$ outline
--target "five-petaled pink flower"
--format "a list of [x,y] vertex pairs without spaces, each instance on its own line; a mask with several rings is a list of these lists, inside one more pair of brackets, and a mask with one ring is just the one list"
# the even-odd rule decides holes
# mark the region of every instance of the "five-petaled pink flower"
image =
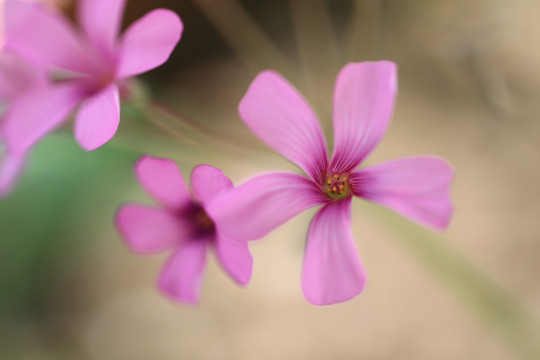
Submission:
[[5,149],[4,142],[3,128],[4,124],[3,119],[10,111],[12,106],[20,101],[24,101],[25,96],[37,90],[47,89],[49,85],[43,73],[35,69],[20,58],[4,51],[0,50],[0,113],[2,118],[0,121],[0,197],[6,196],[13,188],[18,178],[22,171],[26,161],[26,153],[12,153],[9,149]]
[[80,104],[75,121],[75,138],[84,149],[93,150],[103,145],[115,135],[120,119],[119,87],[128,78],[145,72],[162,64],[167,60],[180,38],[183,27],[181,20],[174,12],[163,9],[156,9],[147,14],[129,27],[122,36],[118,37],[125,0],[79,0],[78,17],[81,29],[76,29],[60,14],[42,4],[18,0],[6,0],[6,48],[17,53],[36,65],[51,73],[57,82],[55,88],[35,92],[24,101],[14,106],[10,114],[14,121],[7,119],[4,129],[7,145],[11,152],[23,153],[42,137],[59,125],[79,103]]
[[178,168],[171,160],[143,156],[135,166],[136,175],[141,186],[160,203],[159,207],[136,204],[125,204],[119,210],[116,217],[116,225],[129,248],[138,253],[150,254],[170,249],[174,252],[161,272],[158,283],[159,288],[174,300],[195,305],[199,300],[202,280],[208,249],[213,248],[224,270],[240,285],[246,285],[251,277],[252,267],[252,258],[246,242],[232,241],[220,233],[221,223],[216,222],[207,214],[206,209],[218,194],[227,192],[233,189],[232,183],[219,169],[206,165],[200,165],[193,169],[191,177],[192,195],[188,191]]
[[351,231],[351,199],[355,196],[386,206],[413,220],[436,229],[447,228],[453,209],[449,195],[454,170],[445,160],[431,156],[419,156],[404,158],[365,168],[356,169],[376,146],[384,134],[389,124],[397,91],[396,65],[389,61],[350,63],[343,68],[337,78],[334,93],[334,150],[332,158],[328,160],[326,141],[316,116],[304,98],[282,77],[274,71],[264,71],[253,81],[239,106],[240,116],[253,132],[271,147],[303,170],[308,177],[290,173],[270,173],[256,177],[231,192],[219,196],[207,209],[213,219],[220,222],[222,235],[238,240],[250,240],[262,237],[291,218],[311,207],[322,205],[311,222],[308,232],[303,264],[301,283],[304,294],[311,303],[321,305],[343,302],[358,295],[364,288],[365,276]]

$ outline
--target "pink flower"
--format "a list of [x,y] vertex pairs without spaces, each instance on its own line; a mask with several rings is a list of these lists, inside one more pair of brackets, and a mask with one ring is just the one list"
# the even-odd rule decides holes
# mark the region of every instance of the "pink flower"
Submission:
[[13,105],[20,101],[24,101],[24,97],[31,92],[38,90],[46,89],[48,85],[45,78],[41,72],[37,71],[23,61],[18,57],[0,50],[0,113],[2,117],[0,121],[0,197],[4,197],[11,192],[24,167],[26,157],[25,153],[13,153],[5,149],[3,131],[5,114],[9,113]]
[[43,136],[55,128],[80,104],[75,121],[75,138],[85,150],[93,150],[103,145],[115,135],[120,117],[119,86],[129,77],[143,73],[160,65],[166,61],[179,40],[184,25],[173,11],[158,9],[150,12],[129,27],[122,36],[118,37],[125,0],[80,0],[78,15],[81,31],[75,28],[62,16],[44,5],[17,0],[8,0],[6,4],[7,26],[6,47],[46,70],[53,72],[58,84],[51,89],[37,91],[12,109],[11,115],[18,120],[7,123],[4,130],[8,148],[17,153],[23,153]]
[[150,254],[170,249],[174,252],[161,272],[158,283],[160,290],[176,301],[194,304],[199,301],[201,284],[206,260],[206,254],[209,248],[213,248],[221,265],[231,278],[241,285],[246,285],[251,277],[252,267],[252,259],[247,244],[230,240],[219,232],[222,223],[215,222],[207,213],[206,209],[218,194],[230,191],[233,187],[231,181],[219,170],[207,165],[200,165],[194,168],[191,177],[192,195],[188,191],[178,168],[171,160],[143,156],[134,167],[140,185],[154,198],[160,203],[159,207],[136,204],[123,205],[117,212],[116,225],[129,248],[138,253]]
[[397,91],[396,65],[389,61],[350,63],[342,69],[337,79],[334,92],[334,154],[328,162],[326,141],[316,116],[304,98],[282,77],[274,71],[264,71],[256,77],[239,105],[240,116],[255,134],[271,147],[303,170],[307,176],[281,172],[261,175],[243,184],[234,191],[219,196],[208,208],[209,215],[221,224],[220,230],[223,235],[236,240],[250,240],[262,237],[291,218],[311,207],[322,205],[310,224],[304,256],[301,282],[304,295],[314,305],[323,305],[347,301],[362,292],[365,282],[365,274],[359,258],[351,231],[351,200],[355,196],[386,206],[419,223],[438,229],[446,229],[453,211],[449,195],[449,188],[453,178],[453,168],[444,160],[431,156],[408,157],[361,169],[356,169],[378,144],[389,124]]

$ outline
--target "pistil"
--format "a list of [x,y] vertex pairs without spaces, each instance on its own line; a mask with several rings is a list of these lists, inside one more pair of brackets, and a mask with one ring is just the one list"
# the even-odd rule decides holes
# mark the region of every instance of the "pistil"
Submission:
[[345,197],[348,195],[350,186],[347,180],[347,176],[342,174],[333,174],[328,177],[326,183],[324,184],[325,188],[326,195],[332,199],[340,199]]

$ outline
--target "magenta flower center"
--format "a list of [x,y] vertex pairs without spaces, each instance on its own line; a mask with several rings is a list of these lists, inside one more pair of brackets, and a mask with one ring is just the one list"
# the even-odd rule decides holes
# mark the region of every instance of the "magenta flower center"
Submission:
[[214,222],[212,220],[206,213],[204,210],[201,209],[195,213],[193,217],[197,228],[203,231],[209,231],[214,230],[215,226]]
[[99,91],[105,88],[115,81],[115,74],[112,72],[108,73],[105,73],[100,77],[97,85],[98,91]]
[[198,237],[203,237],[210,236],[215,234],[215,225],[214,221],[210,218],[204,209],[201,205],[196,203],[192,203],[188,210],[187,208],[188,213],[187,214],[193,227],[193,236]]
[[104,71],[104,72],[94,77],[89,78],[86,87],[89,94],[91,96],[98,93],[107,87],[111,84],[115,82],[115,73],[111,71]]
[[324,185],[325,190],[325,194],[332,200],[336,200],[344,198],[348,196],[350,192],[350,185],[347,176],[342,174],[332,174],[326,178],[327,180]]

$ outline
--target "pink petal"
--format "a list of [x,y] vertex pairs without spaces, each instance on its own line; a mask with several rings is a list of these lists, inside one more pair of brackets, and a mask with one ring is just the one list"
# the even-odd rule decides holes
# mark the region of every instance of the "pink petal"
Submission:
[[161,9],[157,9],[150,12],[130,26],[126,31],[121,41],[121,58],[118,71],[118,77],[123,78],[143,73],[156,67],[164,63],[169,57],[179,40],[183,30],[183,25],[177,14],[169,10]]
[[75,137],[78,142],[85,150],[89,151],[94,150],[102,146],[112,138],[116,132],[120,121],[120,107],[118,87],[114,84],[111,84],[96,94],[86,100],[81,106],[76,116],[75,129]]
[[0,52],[0,101],[12,101],[26,92],[32,89],[45,85],[46,80],[44,74],[38,71],[32,66],[26,63],[20,57],[4,52]]
[[12,190],[15,184],[19,177],[22,172],[26,162],[26,157],[21,155],[17,155],[5,154],[3,158],[4,159],[0,159],[0,198],[5,196],[9,194]]
[[97,45],[107,50],[112,50],[116,43],[120,28],[126,0],[81,0],[79,3],[78,14],[79,22],[88,37]]
[[195,304],[199,302],[206,259],[207,246],[208,242],[203,239],[193,239],[183,243],[178,249],[170,258],[162,270],[158,282],[159,289],[174,300],[190,304]]
[[204,204],[208,203],[211,200],[219,193],[233,188],[233,185],[230,179],[225,176],[221,170],[208,165],[199,165],[193,169],[191,177],[191,187],[196,197]]
[[3,126],[7,147],[10,152],[20,154],[24,153],[39,140],[48,133],[53,130],[64,121],[83,96],[77,86],[66,84],[65,85],[51,86],[40,88],[30,92],[12,103],[4,121]]
[[239,106],[239,113],[242,119],[255,134],[267,144],[286,158],[297,165],[316,182],[320,183],[326,174],[328,160],[327,155],[326,142],[319,123],[315,114],[306,101],[291,84],[276,72],[269,70],[259,74],[250,86]]
[[233,241],[222,237],[216,240],[216,254],[224,270],[238,283],[243,286],[247,285],[251,277],[253,264],[253,260],[247,244],[246,242]]
[[0,48],[4,48],[3,47],[5,43],[5,0],[4,1],[0,1]]
[[34,63],[46,69],[54,67],[76,72],[88,73],[94,71],[94,67],[82,46],[82,42],[64,16],[45,5],[34,2],[14,0],[7,0],[6,5],[6,48],[13,51]]
[[190,197],[181,173],[176,164],[172,161],[168,159],[156,158],[147,155],[143,155],[137,162],[135,166],[135,172],[138,180],[142,187],[154,198],[161,203],[173,209],[180,209],[186,206],[191,202]]
[[315,305],[327,305],[346,301],[360,294],[364,287],[366,278],[350,228],[351,222],[351,212],[350,199],[331,203],[320,209],[311,222],[307,239],[304,257],[301,282],[304,295],[308,301]]
[[399,159],[363,169],[351,174],[351,184],[356,195],[390,208],[412,220],[439,230],[445,229],[448,225],[453,212],[453,207],[450,197],[450,187],[454,177],[453,167],[443,159],[432,156],[416,156]]
[[289,173],[272,173],[259,176],[243,184],[236,189],[220,194],[208,205],[206,209],[211,218],[215,221],[219,234],[230,239],[241,241],[252,240],[260,238],[298,214],[314,206],[324,203],[326,199],[317,188],[312,181],[300,175]]
[[181,243],[191,234],[191,229],[190,224],[184,224],[181,218],[166,210],[139,204],[128,204],[120,207],[116,214],[115,223],[118,230],[128,247],[135,252],[143,254],[149,254],[156,253]]
[[330,168],[335,172],[340,173],[348,172],[356,167],[375,147],[383,136],[391,120],[397,88],[397,69],[394,63],[387,61],[352,63],[344,67],[339,74],[336,82],[334,96],[334,132],[335,146]]

